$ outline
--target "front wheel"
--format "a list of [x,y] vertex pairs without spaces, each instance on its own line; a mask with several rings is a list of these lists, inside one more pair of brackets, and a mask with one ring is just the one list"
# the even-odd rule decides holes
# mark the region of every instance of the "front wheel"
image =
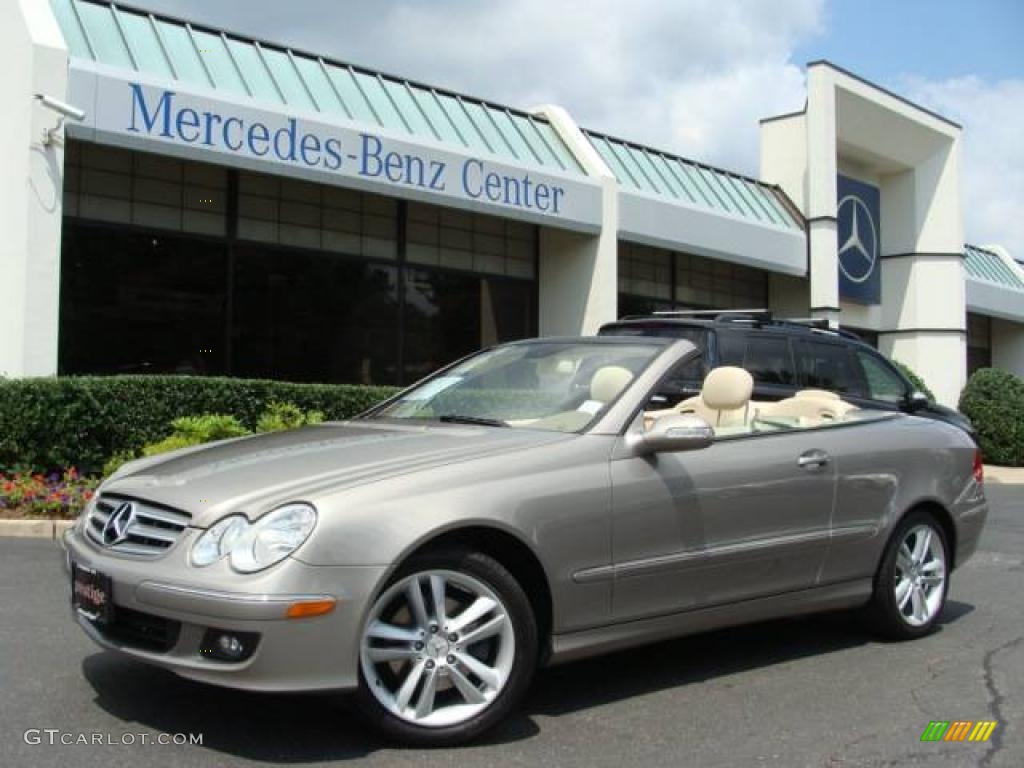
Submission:
[[926,635],[935,629],[945,604],[949,585],[949,549],[944,530],[932,514],[919,510],[908,515],[899,525],[888,543],[876,576],[871,610],[877,627],[884,634],[894,639],[912,639]]
[[527,690],[537,662],[537,625],[528,599],[516,579],[497,560],[476,552],[450,551],[416,556],[399,570],[371,608],[361,635],[359,697],[361,708],[375,726],[402,742],[426,746],[447,746],[471,740],[500,721],[515,707]]

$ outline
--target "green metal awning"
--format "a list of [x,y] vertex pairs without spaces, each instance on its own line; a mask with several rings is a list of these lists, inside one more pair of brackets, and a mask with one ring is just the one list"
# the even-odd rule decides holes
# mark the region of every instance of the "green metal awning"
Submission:
[[997,284],[1007,288],[1024,291],[1024,280],[997,254],[981,247],[965,244],[965,266],[969,278]]
[[507,162],[584,175],[583,169],[546,119],[522,111],[287,48],[96,0],[50,0],[72,57],[229,94],[273,107],[321,114],[442,143]]
[[682,203],[740,217],[755,223],[803,231],[803,221],[778,187],[664,152],[585,129],[585,135],[613,173],[620,184],[628,190],[657,195]]

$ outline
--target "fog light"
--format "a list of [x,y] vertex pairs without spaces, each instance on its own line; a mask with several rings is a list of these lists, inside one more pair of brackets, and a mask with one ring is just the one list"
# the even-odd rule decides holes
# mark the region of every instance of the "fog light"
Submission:
[[237,632],[213,629],[208,629],[200,646],[200,654],[205,657],[228,662],[238,662],[243,661],[251,657],[258,643],[259,635],[255,633]]
[[218,636],[218,647],[222,654],[233,659],[239,659],[243,654],[245,649],[241,641],[235,635],[225,635]]

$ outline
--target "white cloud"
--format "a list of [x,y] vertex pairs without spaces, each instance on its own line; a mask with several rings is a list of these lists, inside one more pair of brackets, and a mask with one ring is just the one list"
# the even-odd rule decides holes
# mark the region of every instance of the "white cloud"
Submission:
[[522,0],[503,2],[475,0],[410,0],[374,3],[339,3],[334,0],[293,0],[288,3],[246,3],[244,9],[198,0],[149,0],[149,5],[325,53],[342,59],[522,107],[548,102],[564,105],[582,125],[756,175],[759,117],[800,108],[804,102],[803,70],[788,59],[796,44],[821,31],[824,0],[744,0],[726,3],[715,0]]
[[963,146],[964,206],[967,241],[977,244],[995,243],[1005,246],[1016,259],[1024,259],[1024,142],[1021,138],[1024,124],[1024,80],[985,81],[975,77],[965,77],[940,81],[906,80],[910,97],[960,123],[964,128]]

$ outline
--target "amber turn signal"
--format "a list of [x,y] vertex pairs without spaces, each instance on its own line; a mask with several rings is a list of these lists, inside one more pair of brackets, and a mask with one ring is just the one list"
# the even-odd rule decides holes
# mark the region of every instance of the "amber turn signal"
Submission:
[[286,614],[287,618],[302,618],[323,615],[332,611],[336,604],[336,599],[325,599],[319,600],[297,602],[290,605]]

